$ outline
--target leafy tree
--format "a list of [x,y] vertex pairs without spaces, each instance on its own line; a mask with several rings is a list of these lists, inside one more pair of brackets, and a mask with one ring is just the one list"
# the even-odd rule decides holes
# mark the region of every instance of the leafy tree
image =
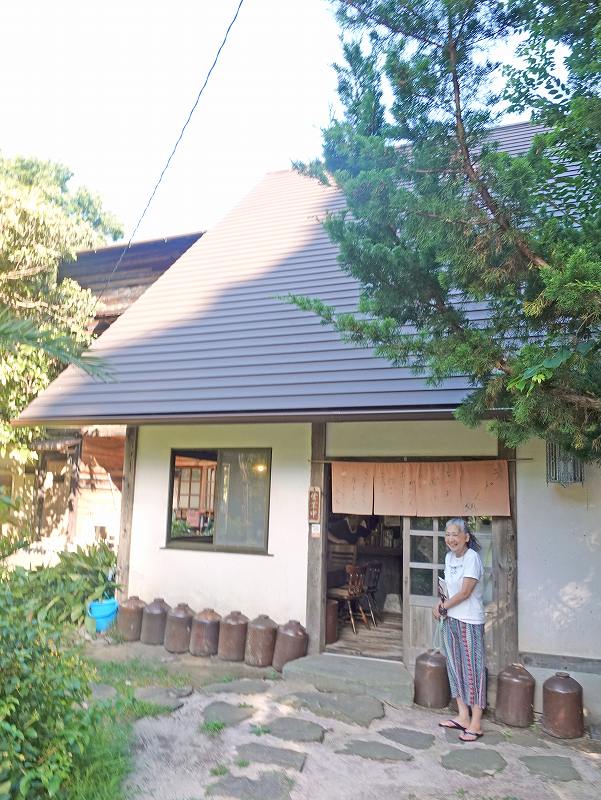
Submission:
[[[473,389],[456,414],[466,424],[475,424],[503,409],[507,413],[492,426],[510,446],[534,436],[547,437],[587,458],[601,459],[601,180],[601,102],[598,95],[601,46],[601,9],[596,2],[461,0],[340,0],[335,3],[340,24],[347,35],[344,47],[345,65],[336,67],[343,114],[324,131],[324,160],[301,168],[325,181],[334,179],[346,196],[348,212],[330,216],[325,223],[331,239],[339,245],[342,265],[363,287],[357,314],[342,314],[318,301],[293,297],[299,306],[315,311],[352,341],[370,346],[397,365],[412,365],[436,383],[454,375],[464,375]],[[506,110],[527,112],[532,120],[547,126],[526,154],[515,158],[498,150],[493,133]],[[505,68],[493,59],[498,43],[517,34],[523,66]]]
[[32,456],[29,445],[36,430],[11,428],[10,422],[58,373],[64,363],[75,363],[86,369],[98,368],[94,361],[80,355],[90,340],[88,326],[95,304],[93,296],[69,279],[58,282],[58,268],[61,261],[75,259],[77,250],[105,244],[107,237],[117,238],[121,232],[114,219],[104,212],[98,198],[82,188],[72,190],[69,186],[72,175],[65,167],[53,163],[24,158],[0,159],[0,354],[0,455],[25,463]]

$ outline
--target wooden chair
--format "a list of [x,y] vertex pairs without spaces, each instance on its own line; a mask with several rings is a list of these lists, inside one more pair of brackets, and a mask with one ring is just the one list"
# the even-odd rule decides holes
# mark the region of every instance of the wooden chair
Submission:
[[374,615],[374,608],[381,621],[382,615],[377,603],[376,594],[382,569],[382,562],[376,561],[370,561],[366,566],[366,573],[365,594],[368,607],[374,626],[378,626]]
[[347,581],[346,585],[342,587],[329,589],[327,593],[327,598],[338,600],[339,605],[346,604],[346,607],[355,636],[357,632],[354,617],[353,604],[355,604],[365,625],[369,626],[367,618],[361,604],[361,600],[367,597],[365,590],[366,567],[347,563],[346,567]]
[[328,550],[328,567],[335,568],[344,568],[349,564],[353,565],[356,564],[357,556],[357,546],[350,544],[334,543],[330,542]]

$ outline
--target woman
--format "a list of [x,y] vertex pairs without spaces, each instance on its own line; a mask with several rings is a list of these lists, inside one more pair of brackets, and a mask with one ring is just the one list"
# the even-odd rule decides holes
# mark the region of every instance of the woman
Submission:
[[328,528],[328,540],[333,543],[348,544],[356,545],[365,543],[365,539],[370,532],[365,519],[357,515],[348,515],[340,519],[331,519]]
[[459,711],[458,717],[440,723],[441,727],[461,730],[459,737],[463,742],[475,742],[482,736],[481,719],[486,703],[484,625],[485,618],[483,602],[483,567],[478,552],[480,546],[463,519],[455,518],[446,523],[445,542],[449,550],[445,559],[445,580],[449,596],[433,610],[435,619],[444,618],[443,635],[451,694],[456,699]]

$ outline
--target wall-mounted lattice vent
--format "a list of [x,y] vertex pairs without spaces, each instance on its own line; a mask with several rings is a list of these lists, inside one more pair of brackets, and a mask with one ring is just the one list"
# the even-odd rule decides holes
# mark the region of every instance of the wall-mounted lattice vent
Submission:
[[549,442],[546,443],[546,475],[547,483],[558,483],[564,486],[584,482],[584,466],[582,461],[577,457],[564,450],[560,445]]

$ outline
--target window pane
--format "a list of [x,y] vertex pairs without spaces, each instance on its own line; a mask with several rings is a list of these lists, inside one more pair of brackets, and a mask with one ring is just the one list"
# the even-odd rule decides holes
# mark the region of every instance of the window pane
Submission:
[[412,535],[410,539],[410,560],[412,561],[428,563],[432,563],[433,559],[433,537],[423,536],[416,536]]
[[416,518],[411,518],[410,525],[411,530],[417,530],[432,531],[434,522],[433,518],[427,517],[414,517]]
[[414,595],[429,596],[433,596],[433,579],[434,571],[427,569],[411,568],[410,573],[410,593]]
[[215,511],[213,503],[200,511],[200,494],[201,490],[200,477],[203,465],[215,469],[217,465],[217,451],[206,451],[197,454],[183,453],[175,453],[172,492],[173,499],[171,521],[169,535],[169,539],[189,539],[211,544],[213,540],[213,523]]
[[223,450],[219,452],[219,461],[217,473],[217,504],[215,524],[215,542],[223,546],[262,550],[266,549],[270,477],[270,450]]
[[444,536],[438,536],[438,550],[437,563],[444,564],[445,562],[446,553],[449,552],[445,542]]

